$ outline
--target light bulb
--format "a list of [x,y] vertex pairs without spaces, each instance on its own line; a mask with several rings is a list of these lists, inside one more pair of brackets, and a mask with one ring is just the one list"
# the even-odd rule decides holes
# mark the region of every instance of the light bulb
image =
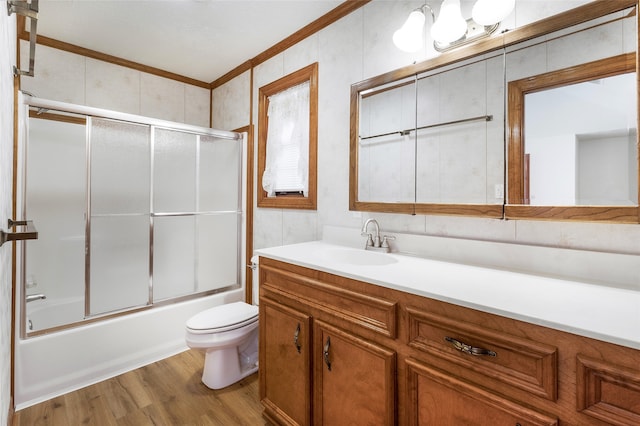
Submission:
[[462,17],[459,0],[444,0],[441,6],[438,18],[431,28],[431,35],[435,41],[445,44],[453,42],[461,38],[467,31],[467,21]]
[[423,42],[423,27],[425,20],[425,15],[419,10],[412,11],[402,27],[395,32],[393,36],[393,43],[401,50],[408,52],[415,52],[422,48]]
[[481,25],[485,25],[486,26],[495,24],[501,21],[509,15],[513,10],[515,6],[515,0],[478,0],[474,5],[472,11],[472,17],[475,22]]

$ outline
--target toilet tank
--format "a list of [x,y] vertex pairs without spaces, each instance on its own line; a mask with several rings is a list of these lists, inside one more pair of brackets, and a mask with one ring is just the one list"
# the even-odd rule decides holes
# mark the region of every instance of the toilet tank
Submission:
[[259,256],[254,256],[251,258],[252,280],[252,299],[253,305],[259,305]]

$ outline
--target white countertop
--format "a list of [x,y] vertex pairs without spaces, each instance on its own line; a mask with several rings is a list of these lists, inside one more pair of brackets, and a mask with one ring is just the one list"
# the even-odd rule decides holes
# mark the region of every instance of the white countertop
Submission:
[[[394,253],[381,254],[321,241],[310,242],[257,250],[258,255],[410,293],[556,329],[633,348],[640,349],[640,291],[610,287],[528,274],[434,260]],[[394,263],[370,265],[356,264],[367,253],[384,256]],[[353,255],[354,262],[346,261]]]

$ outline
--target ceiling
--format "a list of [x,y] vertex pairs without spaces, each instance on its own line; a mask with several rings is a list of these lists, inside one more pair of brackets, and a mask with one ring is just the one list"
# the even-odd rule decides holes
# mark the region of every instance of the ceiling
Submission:
[[209,83],[276,44],[341,4],[343,0],[40,0],[39,7],[37,34],[68,43]]

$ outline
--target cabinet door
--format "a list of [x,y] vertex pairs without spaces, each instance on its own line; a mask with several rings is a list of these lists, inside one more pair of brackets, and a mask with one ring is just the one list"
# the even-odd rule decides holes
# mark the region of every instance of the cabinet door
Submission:
[[314,425],[396,425],[395,391],[396,387],[396,356],[394,352],[377,344],[320,321],[315,321],[314,329]]
[[280,424],[303,425],[311,425],[311,367],[310,363],[311,325],[311,320],[309,316],[303,313],[281,305],[266,298],[260,298],[260,355],[259,363],[260,393],[261,401],[265,408],[265,415]]
[[491,426],[495,425],[530,426],[550,426],[558,424],[557,419],[527,408],[453,376],[449,374],[411,359],[406,360],[408,376],[408,425],[484,425]]

